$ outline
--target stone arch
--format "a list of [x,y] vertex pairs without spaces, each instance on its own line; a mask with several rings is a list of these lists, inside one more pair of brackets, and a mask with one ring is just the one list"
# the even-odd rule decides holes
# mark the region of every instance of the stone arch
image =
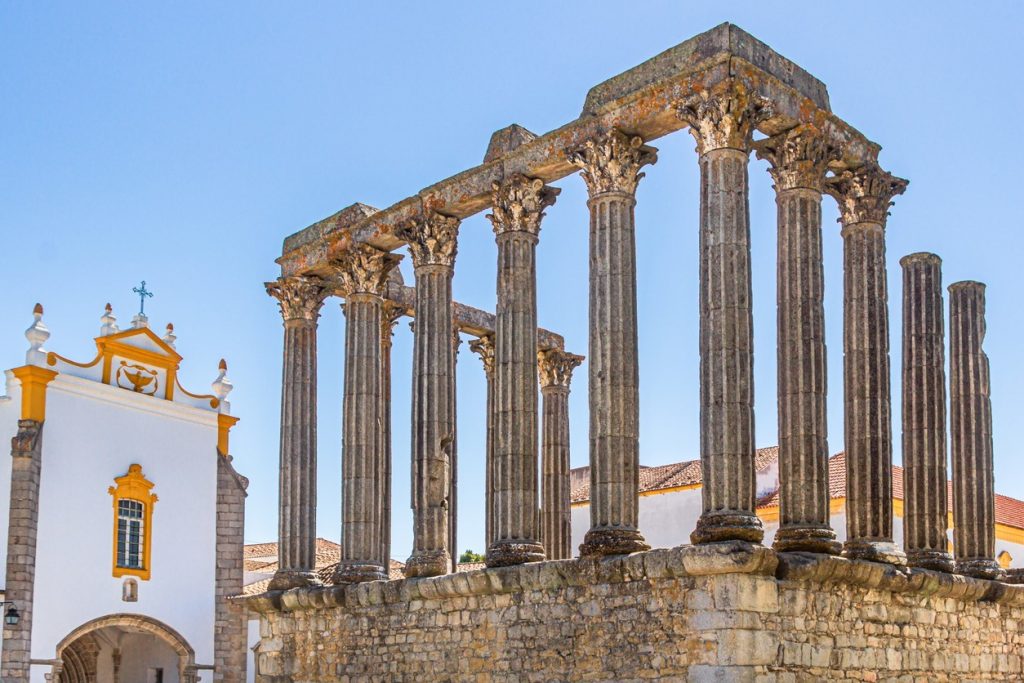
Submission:
[[73,679],[62,674],[60,680],[64,683],[85,683],[94,680],[96,666],[92,666],[93,678],[88,678],[88,667],[83,660],[82,643],[93,640],[92,633],[108,627],[117,627],[150,634],[161,640],[173,650],[178,658],[179,679],[184,683],[194,683],[196,679],[195,655],[194,650],[185,638],[170,626],[154,618],[138,614],[116,613],[97,618],[83,624],[72,631],[57,645],[55,660],[71,663],[77,674],[81,674],[86,677]]

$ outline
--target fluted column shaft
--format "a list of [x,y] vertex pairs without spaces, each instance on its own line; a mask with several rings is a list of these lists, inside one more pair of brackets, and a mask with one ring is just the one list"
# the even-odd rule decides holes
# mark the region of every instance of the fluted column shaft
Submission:
[[384,304],[382,296],[389,272],[401,258],[363,244],[352,246],[333,261],[339,291],[345,298],[344,310],[346,322],[342,440],[342,481],[341,558],[332,578],[335,584],[387,579],[387,559],[383,556],[384,482],[386,472],[383,386],[384,370],[383,350]]
[[494,411],[495,404],[494,389],[494,345],[493,336],[486,335],[470,342],[470,349],[479,355],[483,364],[486,378],[486,414],[485,459],[485,551],[494,540],[494,473],[494,428],[495,424]]
[[906,256],[900,261],[903,271],[902,390],[902,448],[904,472],[904,547],[909,566],[949,572],[953,569],[952,557],[947,549],[947,531],[946,398],[944,318],[940,258],[934,254],[920,253]]
[[314,278],[295,277],[282,279],[266,284],[267,292],[278,300],[284,323],[279,466],[279,504],[278,569],[270,583],[272,591],[319,583],[315,571],[316,507],[316,442],[317,318],[327,291],[322,282]]
[[383,468],[381,486],[381,503],[382,513],[380,538],[381,544],[380,555],[384,562],[384,570],[387,574],[390,568],[391,550],[392,462],[393,452],[392,443],[391,360],[393,328],[404,312],[403,308],[386,301],[382,311],[382,357],[381,361],[382,373],[381,381],[382,457]]
[[954,523],[954,550],[957,572],[980,578],[999,579],[1004,573],[995,558],[995,519],[994,476],[989,363],[983,348],[985,333],[985,284],[967,281],[950,284],[950,388]]
[[805,551],[838,554],[841,548],[830,525],[827,424],[827,355],[825,331],[821,214],[822,185],[829,161],[837,157],[837,150],[810,126],[802,126],[757,143],[758,157],[770,160],[777,202],[777,368],[780,510],[780,524],[772,546],[781,551]]
[[542,414],[542,493],[541,522],[543,543],[547,559],[568,559],[572,557],[571,541],[569,395],[572,370],[582,362],[583,357],[567,353],[559,349],[551,349],[538,354],[541,388],[543,400]]
[[638,169],[656,161],[656,150],[643,145],[642,140],[614,130],[569,155],[570,161],[582,169],[589,194],[590,223],[589,356],[590,450],[590,527],[580,548],[581,556],[621,554],[649,549],[638,528],[639,425],[639,370],[637,324],[635,224],[635,190],[642,175]]
[[405,573],[408,577],[441,575],[450,572],[452,559],[450,524],[452,450],[455,437],[454,393],[455,389],[454,356],[452,345],[452,279],[457,246],[458,220],[432,212],[423,219],[404,225],[396,234],[408,243],[414,262],[416,283],[413,376],[412,435],[412,504],[414,516],[413,552],[406,564]]
[[854,172],[846,171],[830,180],[827,189],[839,201],[844,251],[844,423],[847,487],[847,538],[843,551],[847,557],[899,564],[905,563],[905,555],[892,542],[892,448],[888,302],[885,251],[885,225],[891,198],[903,191],[907,183],[870,164]]
[[449,523],[449,547],[451,551],[451,564],[450,569],[453,573],[457,571],[459,554],[458,547],[457,523],[458,515],[458,457],[457,400],[457,367],[459,348],[462,344],[458,327],[453,324],[452,337],[452,384],[451,399],[452,403],[451,412],[453,428],[453,436],[450,460],[450,486]]
[[729,540],[761,541],[764,531],[755,511],[755,467],[752,302],[748,180],[748,166],[752,135],[757,124],[772,115],[769,103],[738,80],[730,80],[712,91],[699,93],[677,109],[679,116],[688,124],[697,144],[701,176],[700,215],[700,360],[702,493],[703,511],[690,538],[695,544]]
[[486,551],[487,566],[502,566],[542,560],[544,556],[539,529],[537,371],[537,321],[535,252],[544,208],[553,203],[558,190],[544,186],[542,181],[516,174],[493,186],[493,214],[489,215],[495,229],[498,253],[494,388],[495,412],[494,496],[494,540]]

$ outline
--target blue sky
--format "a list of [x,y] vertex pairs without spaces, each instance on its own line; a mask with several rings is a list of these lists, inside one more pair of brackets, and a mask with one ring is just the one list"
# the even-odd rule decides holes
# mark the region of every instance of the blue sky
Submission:
[[[931,250],[943,256],[945,280],[976,279],[988,283],[988,350],[992,363],[997,490],[1024,499],[1020,454],[1024,423],[1017,413],[1024,370],[1019,354],[1022,238],[1017,140],[1023,102],[1019,40],[1024,8],[1020,3],[843,3],[730,3],[643,2],[630,5],[603,1],[554,3],[5,3],[0,6],[0,228],[4,294],[0,299],[0,364],[21,365],[32,304],[44,302],[52,349],[72,358],[90,358],[104,302],[127,324],[138,303],[130,289],[144,278],[157,296],[146,304],[154,327],[175,323],[185,387],[205,390],[222,356],[229,360],[234,412],[242,417],[231,442],[238,469],[251,479],[246,536],[251,542],[275,539],[281,330],[279,314],[261,284],[274,277],[283,237],[357,200],[381,208],[481,161],[491,132],[514,122],[542,134],[578,116],[588,88],[724,20],[736,23],[826,82],[834,111],[883,146],[882,164],[912,182],[893,210],[888,232],[893,356],[894,434],[899,458],[899,256]],[[688,133],[656,140],[661,155],[637,193],[643,464],[698,458],[697,315],[697,162]],[[587,352],[587,215],[584,185],[575,175],[557,183],[564,190],[545,220],[538,253],[540,323],[565,335],[570,351]],[[755,288],[757,439],[761,446],[775,445],[775,207],[764,162],[751,162],[751,210]],[[319,533],[338,538],[343,318],[334,300],[325,307],[320,330]],[[459,368],[460,550],[483,545],[484,380],[479,361],[463,346]],[[406,558],[411,544],[408,475],[411,332],[402,324],[394,344],[394,558]],[[826,199],[824,215],[830,387],[830,448],[842,449],[841,246],[834,203]],[[487,309],[494,306],[495,248],[489,224],[481,215],[464,220],[454,287],[458,300]],[[577,372],[571,404],[574,467],[587,460],[586,367]]]

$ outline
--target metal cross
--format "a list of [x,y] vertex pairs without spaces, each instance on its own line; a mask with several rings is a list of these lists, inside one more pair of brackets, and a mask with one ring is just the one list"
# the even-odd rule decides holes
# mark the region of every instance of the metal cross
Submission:
[[146,282],[143,280],[140,287],[135,287],[131,290],[140,296],[140,315],[144,315],[144,305],[146,297],[153,297],[153,293],[146,290]]

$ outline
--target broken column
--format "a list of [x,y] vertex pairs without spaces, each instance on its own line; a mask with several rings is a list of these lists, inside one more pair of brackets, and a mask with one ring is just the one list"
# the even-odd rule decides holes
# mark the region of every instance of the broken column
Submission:
[[873,161],[853,170],[846,170],[827,180],[825,190],[838,201],[844,246],[844,422],[847,488],[847,539],[843,547],[846,557],[903,565],[907,559],[892,541],[892,451],[888,308],[885,251],[885,226],[892,198],[905,190],[907,182],[884,171]]
[[540,536],[538,506],[537,324],[535,251],[544,209],[554,203],[559,190],[545,185],[542,180],[514,174],[500,182],[494,182],[492,197],[493,213],[488,215],[495,231],[498,251],[494,389],[495,405],[494,502],[494,539],[487,549],[486,562],[489,567],[512,565],[542,560],[544,556]]
[[589,193],[590,224],[589,367],[590,445],[590,527],[580,548],[581,556],[623,554],[650,549],[638,528],[639,427],[639,371],[637,325],[635,224],[635,195],[643,166],[657,162],[657,150],[644,144],[642,139],[614,129],[567,154],[569,162],[580,168]]
[[947,508],[945,337],[941,276],[941,259],[934,253],[914,253],[900,259],[903,273],[902,410],[902,448],[904,472],[904,547],[909,566],[948,572],[953,570],[952,557],[947,548],[948,513]]
[[429,211],[424,217],[407,222],[395,230],[396,237],[408,243],[414,266],[416,288],[413,372],[412,439],[412,503],[414,515],[414,548],[405,568],[406,577],[431,576],[448,573],[451,566],[449,515],[451,476],[451,452],[455,436],[455,416],[452,412],[455,387],[454,356],[452,349],[452,278],[457,249],[459,219]]
[[979,282],[965,281],[950,284],[950,389],[952,461],[953,470],[954,548],[957,572],[978,578],[997,579],[1005,573],[995,559],[995,512],[992,429],[989,364],[983,345],[986,330],[985,319],[985,285]]
[[705,90],[682,104],[676,111],[696,140],[701,174],[700,231],[700,360],[702,495],[703,511],[691,536],[694,543],[740,540],[760,543],[764,530],[755,510],[755,469],[752,300],[748,181],[748,164],[754,127],[772,115],[770,103],[738,80],[729,80],[713,91]]

